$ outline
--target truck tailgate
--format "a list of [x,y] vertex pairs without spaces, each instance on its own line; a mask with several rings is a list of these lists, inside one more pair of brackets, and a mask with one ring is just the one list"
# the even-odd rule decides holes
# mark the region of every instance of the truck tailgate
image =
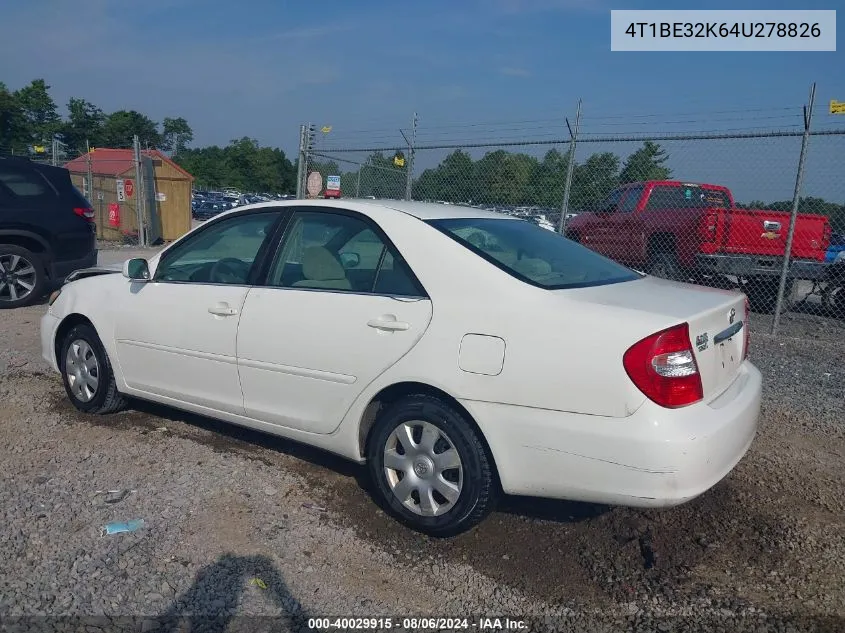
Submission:
[[[784,256],[791,213],[776,211],[739,209],[735,208],[726,213],[726,229],[723,250],[728,253],[773,256]],[[796,221],[791,257],[801,259],[811,259],[823,261],[830,237],[829,220],[825,215],[799,214]]]

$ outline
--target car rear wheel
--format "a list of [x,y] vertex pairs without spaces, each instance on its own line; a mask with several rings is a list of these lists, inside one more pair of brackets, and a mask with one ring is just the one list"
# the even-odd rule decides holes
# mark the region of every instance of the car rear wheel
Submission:
[[43,297],[46,280],[45,272],[41,261],[35,254],[26,249],[16,245],[0,244],[0,309],[5,308],[10,309],[30,305]]
[[81,324],[74,327],[67,333],[62,342],[58,359],[66,393],[75,407],[84,413],[103,414],[116,412],[126,407],[126,399],[117,388],[110,360],[94,328],[87,324]]
[[367,453],[368,465],[378,501],[391,514],[410,527],[426,534],[442,537],[454,535],[468,530],[480,522],[494,507],[498,490],[492,461],[476,428],[465,416],[446,402],[428,395],[412,395],[389,406],[378,418],[370,435]]
[[646,272],[650,275],[666,279],[678,281],[687,281],[687,280],[680,267],[674,254],[666,252],[656,252],[651,255],[648,262]]

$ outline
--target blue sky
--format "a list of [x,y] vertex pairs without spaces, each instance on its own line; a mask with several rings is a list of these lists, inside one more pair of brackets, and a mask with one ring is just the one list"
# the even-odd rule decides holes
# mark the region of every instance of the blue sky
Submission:
[[[5,0],[0,21],[0,79],[14,89],[39,76],[46,79],[60,105],[72,96],[86,97],[107,111],[123,108],[139,110],[160,121],[164,116],[184,116],[195,130],[195,144],[223,143],[244,135],[294,153],[299,123],[307,121],[334,126],[324,145],[364,146],[400,144],[399,127],[408,127],[413,111],[420,113],[419,140],[424,143],[566,136],[563,116],[573,117],[578,98],[584,99],[584,134],[613,134],[797,127],[810,82],[818,82],[817,129],[845,126],[845,118],[826,114],[829,99],[845,100],[845,52],[825,53],[611,53],[609,9],[684,8],[677,2],[582,0],[432,0],[421,2],[243,0],[239,2],[212,0]],[[808,188],[845,201],[845,136],[819,140],[818,171],[808,174]],[[700,148],[694,158],[672,157],[682,170],[707,161],[706,173],[735,172],[736,150]],[[797,143],[789,139],[771,144],[756,143],[757,169],[794,167]],[[831,1],[744,2],[743,9],[835,8]],[[750,197],[765,189],[792,190],[779,170],[742,193]],[[732,2],[701,2],[685,8],[739,8]],[[435,162],[442,153],[429,152],[421,161]],[[619,145],[620,154],[636,148]]]

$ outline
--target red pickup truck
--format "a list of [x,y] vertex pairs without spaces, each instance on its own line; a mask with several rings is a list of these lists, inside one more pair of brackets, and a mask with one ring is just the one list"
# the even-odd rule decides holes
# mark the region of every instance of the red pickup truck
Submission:
[[[769,312],[774,308],[790,219],[790,212],[736,208],[730,189],[723,186],[685,183],[678,181],[648,181],[627,184],[613,190],[603,202],[589,212],[581,213],[567,223],[566,236],[622,263],[655,275],[672,279],[701,282],[709,278],[727,278],[744,289],[755,311]],[[830,242],[831,228],[828,218],[822,215],[798,214],[791,251],[790,279],[822,279],[826,273],[825,254]]]

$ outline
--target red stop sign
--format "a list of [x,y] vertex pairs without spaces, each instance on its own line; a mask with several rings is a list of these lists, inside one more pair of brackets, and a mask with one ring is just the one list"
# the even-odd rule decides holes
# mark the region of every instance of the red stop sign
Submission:
[[132,179],[128,179],[124,181],[124,191],[126,197],[132,197],[134,190],[134,183]]

